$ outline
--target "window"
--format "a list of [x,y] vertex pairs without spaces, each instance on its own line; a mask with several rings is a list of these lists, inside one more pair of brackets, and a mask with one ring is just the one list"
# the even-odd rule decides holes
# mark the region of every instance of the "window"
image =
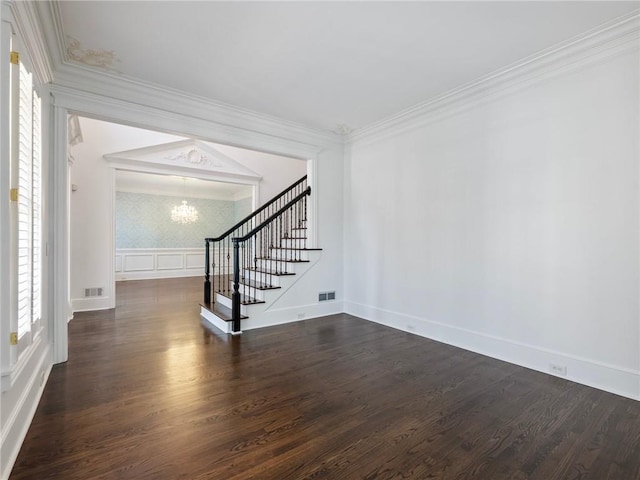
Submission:
[[34,69],[28,54],[14,28],[11,16],[7,15],[0,20],[0,194],[3,198],[0,202],[0,342],[0,391],[10,390],[21,375],[28,375],[30,362],[34,355],[44,351],[43,294],[43,284],[45,260],[43,219],[43,162],[42,158],[43,104],[41,97],[41,78]]
[[[14,364],[19,360],[20,356],[36,339],[41,327],[42,305],[42,262],[43,258],[42,217],[42,160],[41,115],[42,103],[35,84],[33,73],[23,52],[16,55],[13,51],[11,56],[9,98],[10,152],[10,160],[12,198],[9,233],[11,237],[11,248],[8,262],[11,273],[11,284],[16,286],[11,290],[10,331],[17,334],[17,348],[11,356],[9,363]],[[11,41],[15,50],[15,41]],[[11,343],[16,341],[15,335]]]

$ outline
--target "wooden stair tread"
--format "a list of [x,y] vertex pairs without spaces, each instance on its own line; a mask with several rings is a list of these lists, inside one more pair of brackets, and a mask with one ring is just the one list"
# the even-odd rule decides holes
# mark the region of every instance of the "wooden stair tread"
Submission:
[[259,269],[253,268],[248,268],[244,270],[249,270],[253,272],[261,273],[266,274],[277,276],[284,276],[295,275],[295,273],[291,272],[279,272],[279,273],[273,270],[263,269],[257,268]]
[[[281,286],[270,285],[253,279],[250,280],[246,279],[240,279],[240,284],[245,285],[258,290],[265,290],[280,289]],[[234,280],[229,280],[232,282]]]
[[[251,305],[265,303],[265,301],[264,300],[260,300],[250,296],[242,294],[240,294],[240,303],[243,305]],[[232,292],[227,293],[225,292],[217,292],[218,294],[230,299],[232,299]]]
[[[310,261],[311,260],[307,260],[299,259],[301,260],[279,258],[271,257],[257,257],[257,260],[266,260],[278,262],[289,263],[309,263]],[[253,270],[255,269],[250,269]]]
[[[201,301],[200,305],[208,310],[224,321],[228,322],[232,321],[232,310],[229,308],[224,306],[219,303],[210,303],[208,304]],[[241,319],[246,319],[250,317],[244,315],[241,315]]]
[[269,247],[270,249],[275,250],[281,250],[302,251],[320,251],[323,249],[319,248],[307,248],[287,247]]

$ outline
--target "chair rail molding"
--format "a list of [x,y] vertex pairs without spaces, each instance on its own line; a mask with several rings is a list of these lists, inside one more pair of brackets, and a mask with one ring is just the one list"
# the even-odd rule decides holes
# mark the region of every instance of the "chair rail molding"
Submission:
[[199,276],[203,275],[203,267],[205,255],[203,248],[128,248],[116,249],[114,261],[115,276],[117,281],[145,279],[188,277]]

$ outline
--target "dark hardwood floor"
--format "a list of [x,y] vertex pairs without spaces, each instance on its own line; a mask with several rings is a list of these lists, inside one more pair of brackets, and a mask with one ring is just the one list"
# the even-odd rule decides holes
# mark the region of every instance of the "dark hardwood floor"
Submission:
[[70,324],[70,355],[67,364],[55,366],[10,479],[134,479],[275,479],[541,479],[640,480],[640,403],[394,330],[347,315],[338,315],[248,332],[233,338],[212,334],[201,326],[198,309],[202,287],[200,278],[119,283],[117,288],[118,308],[110,311],[78,314]]

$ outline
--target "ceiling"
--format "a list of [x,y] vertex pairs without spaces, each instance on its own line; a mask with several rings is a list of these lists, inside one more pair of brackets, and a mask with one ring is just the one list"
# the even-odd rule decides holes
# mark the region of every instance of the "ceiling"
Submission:
[[252,196],[253,190],[251,186],[230,183],[226,183],[203,180],[195,178],[186,178],[178,176],[154,174],[123,170],[116,170],[116,191],[141,193],[193,198],[204,198],[234,201]]
[[638,8],[639,2],[590,1],[494,2],[186,2],[179,1],[147,2],[60,1],[52,5],[59,10],[58,36],[66,41],[65,51],[57,54],[71,63],[76,63],[266,114],[314,128],[345,133],[367,126],[573,37]]

